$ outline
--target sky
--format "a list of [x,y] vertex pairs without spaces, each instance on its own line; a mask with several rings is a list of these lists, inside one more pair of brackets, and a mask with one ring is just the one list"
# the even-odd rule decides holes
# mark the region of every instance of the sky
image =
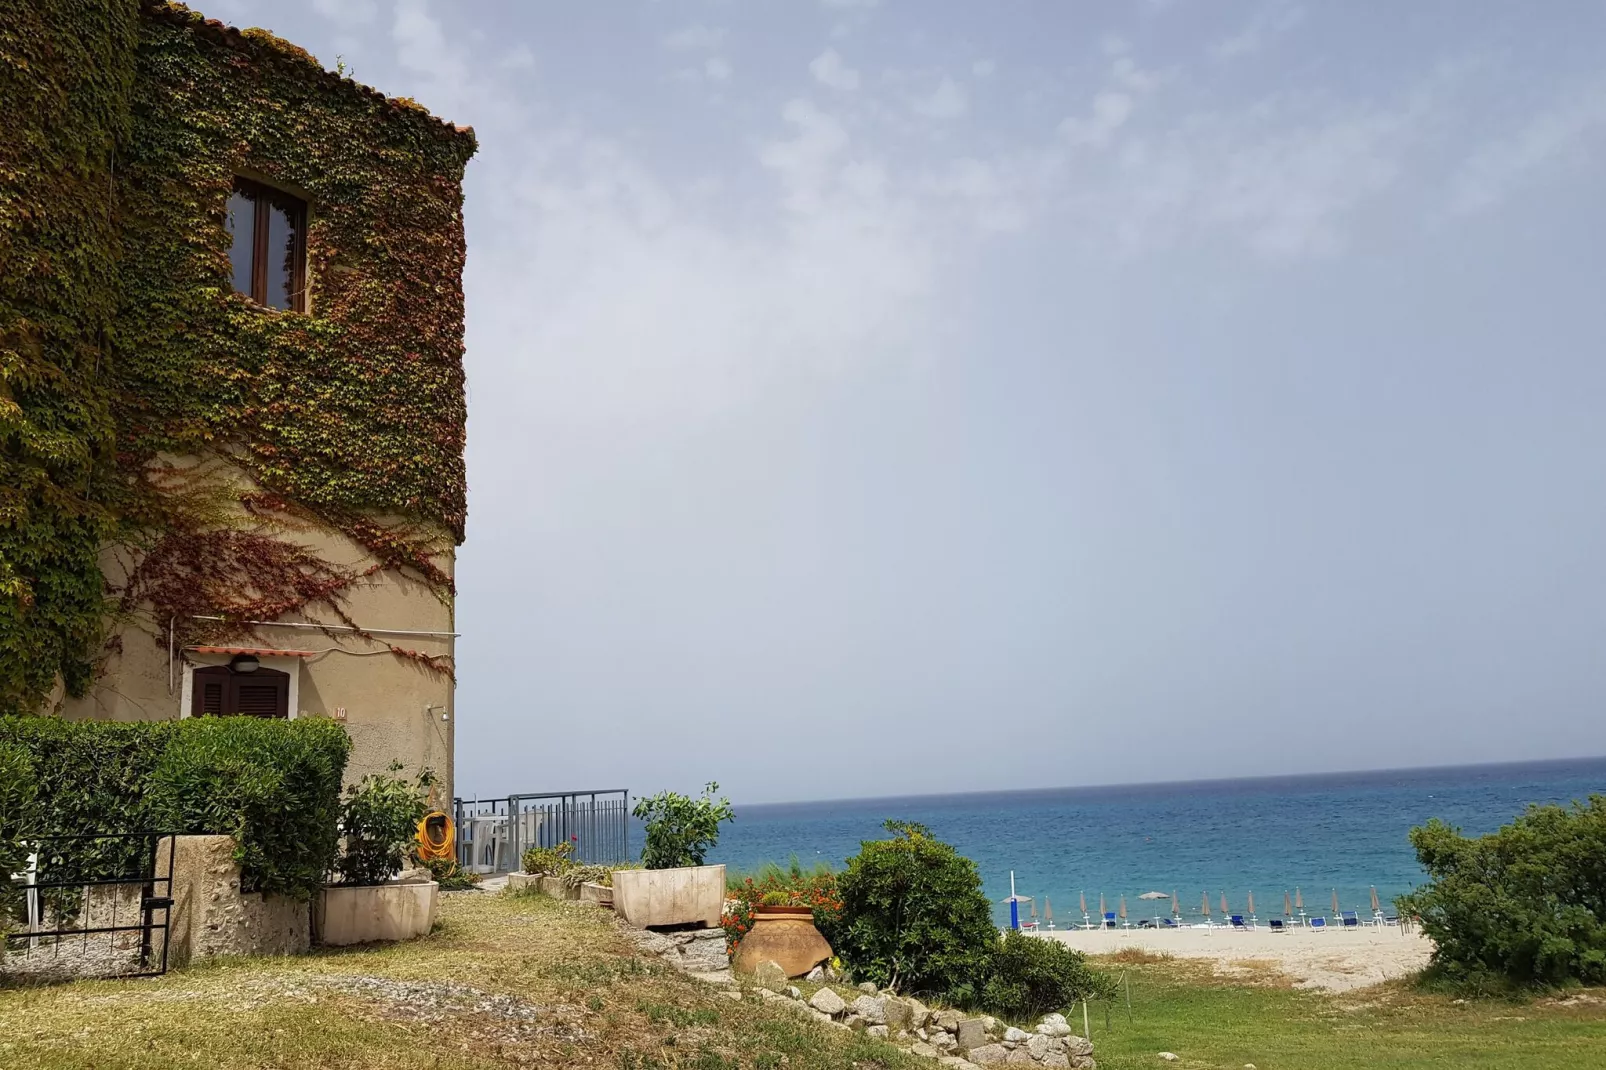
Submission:
[[574,3],[389,0],[197,0],[207,15],[269,28],[373,86],[476,129],[481,147],[466,176],[470,522],[458,562],[457,788],[462,795],[625,787],[639,794],[716,782],[738,802],[1044,787],[1606,754],[1606,301],[1606,6],[1591,2],[1172,0],[961,3],[954,0],[678,0]]

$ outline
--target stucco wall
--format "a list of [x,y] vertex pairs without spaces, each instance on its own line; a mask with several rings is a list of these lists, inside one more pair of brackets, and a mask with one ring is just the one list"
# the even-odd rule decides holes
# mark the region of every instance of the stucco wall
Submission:
[[[309,658],[263,658],[263,664],[292,674],[290,716],[343,716],[354,745],[346,776],[349,784],[398,760],[410,775],[427,766],[441,778],[438,795],[443,807],[452,799],[455,721],[452,679],[390,652],[389,644],[433,656],[454,654],[454,609],[422,583],[390,569],[359,581],[346,592],[345,609],[351,620],[374,635],[373,641],[347,632],[269,626],[258,628],[254,637],[230,637],[225,645],[313,652]],[[166,623],[137,613],[121,625],[97,683],[83,699],[62,701],[62,716],[78,719],[139,720],[174,719],[188,715],[188,675],[197,667],[228,663],[229,656],[177,649],[171,658],[165,641]],[[325,560],[360,572],[373,562],[367,551],[342,535],[322,529],[274,528],[275,535],[305,544]],[[101,564],[114,588],[126,573],[129,562],[107,554]],[[455,564],[450,539],[443,539],[437,564],[450,575]],[[343,626],[331,613],[317,611],[291,619]],[[394,631],[444,633],[438,636],[389,634]]]
[[[233,858],[235,842],[230,836],[179,836],[173,848],[172,897],[168,951],[170,966],[180,966],[214,957],[261,954],[276,955],[304,953],[310,948],[311,912],[310,903],[240,891],[241,870]],[[159,857],[167,855],[167,840],[159,847]]]

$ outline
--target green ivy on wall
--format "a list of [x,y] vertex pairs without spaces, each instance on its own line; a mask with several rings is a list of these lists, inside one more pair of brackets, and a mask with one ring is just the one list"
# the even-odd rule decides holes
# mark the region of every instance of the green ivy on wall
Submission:
[[[475,146],[473,135],[323,69],[309,54],[260,30],[235,31],[178,5],[147,0],[42,0],[0,21],[0,162],[9,188],[0,205],[0,713],[38,709],[59,677],[73,695],[86,689],[113,619],[142,612],[161,625],[179,619],[182,641],[199,635],[191,615],[263,618],[321,606],[343,621],[342,592],[378,568],[404,573],[449,599],[452,582],[434,558],[463,537],[465,514],[461,177]],[[237,174],[256,176],[307,198],[308,314],[264,310],[232,291],[225,205]],[[377,564],[358,570],[323,561],[276,532],[302,525],[338,530],[368,550]],[[107,544],[127,549],[134,570],[122,590],[105,588],[98,557]],[[203,478],[174,458],[225,457],[256,485]]]

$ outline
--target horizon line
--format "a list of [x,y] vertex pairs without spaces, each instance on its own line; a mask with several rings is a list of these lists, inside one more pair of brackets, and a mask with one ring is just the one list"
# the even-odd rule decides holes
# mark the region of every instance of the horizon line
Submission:
[[1162,788],[1293,779],[1449,771],[1596,762],[1606,762],[1606,755],[1461,763],[1434,765],[1233,776],[1207,777],[1179,780],[1115,782],[999,789],[975,789],[952,792],[924,792],[908,794],[854,796],[832,798],[786,800],[732,804],[737,808],[815,805],[830,803],[870,803],[884,801],[914,801],[972,796],[1026,795],[1065,791],[1131,788]]

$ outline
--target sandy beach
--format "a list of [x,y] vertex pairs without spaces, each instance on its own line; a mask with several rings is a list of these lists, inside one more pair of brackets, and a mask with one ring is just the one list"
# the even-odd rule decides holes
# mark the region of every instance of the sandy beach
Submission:
[[1274,967],[1295,981],[1296,987],[1344,991],[1376,984],[1424,968],[1433,947],[1425,936],[1390,926],[1379,928],[1367,926],[1358,929],[1318,931],[1295,929],[1278,935],[1263,927],[1245,932],[1222,929],[1185,928],[1177,930],[1061,930],[1040,933],[1089,954],[1113,954],[1129,947],[1177,957],[1214,960],[1218,975],[1243,974]]

